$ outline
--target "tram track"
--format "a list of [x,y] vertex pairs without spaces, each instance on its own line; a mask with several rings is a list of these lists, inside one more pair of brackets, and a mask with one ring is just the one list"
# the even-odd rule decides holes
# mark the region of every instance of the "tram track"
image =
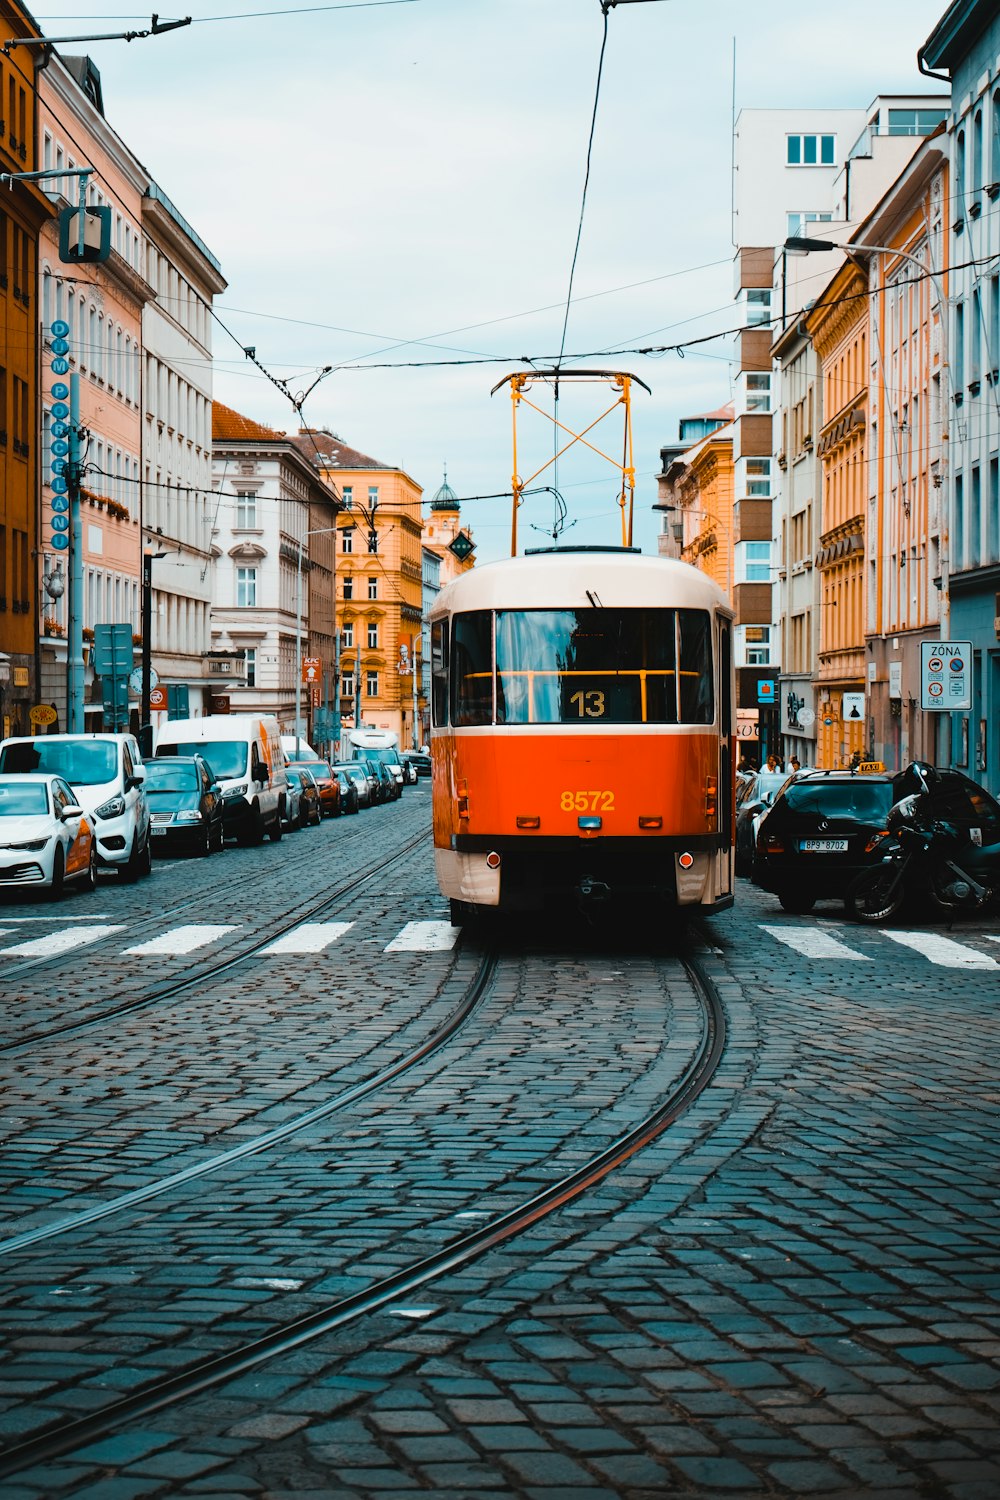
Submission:
[[87,1016],[27,1034],[0,1044],[0,1056],[13,1056],[55,1040],[84,1034],[88,1031],[173,998],[195,987],[214,980],[252,958],[280,938],[325,913],[329,913],[384,876],[388,870],[429,840],[430,832],[425,829],[395,850],[391,855],[361,872],[354,872],[319,900],[298,909],[283,922],[269,926],[266,931],[255,936],[252,942],[212,963],[201,965],[163,986]]
[[[637,1122],[579,1166],[535,1192],[514,1207],[371,1283],[368,1287],[331,1302],[222,1353],[203,1358],[81,1418],[57,1422],[0,1453],[0,1478],[62,1456],[115,1431],[132,1421],[191,1398],[301,1346],[380,1310],[397,1298],[472,1262],[493,1248],[526,1233],[533,1225],[581,1196],[670,1128],[710,1084],[723,1056],[726,1034],[722,1003],[715,986],[697,958],[689,954],[677,958],[689,980],[701,1017],[700,1034],[683,1070],[664,1096]],[[492,973],[496,958],[487,952],[479,971]]]

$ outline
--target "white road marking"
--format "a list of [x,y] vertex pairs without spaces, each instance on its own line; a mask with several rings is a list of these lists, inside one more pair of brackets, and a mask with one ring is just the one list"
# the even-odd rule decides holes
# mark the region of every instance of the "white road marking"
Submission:
[[304,924],[293,932],[286,934],[264,949],[263,954],[307,954],[320,953],[346,933],[355,923],[349,922],[315,923]]
[[998,961],[942,935],[930,932],[907,932],[886,930],[883,935],[892,941],[920,953],[932,963],[943,967],[985,970],[995,970],[1000,968]]
[[90,945],[113,933],[124,930],[123,924],[101,925],[85,928],[74,928],[52,933],[45,936],[0,949],[1,954],[29,957],[55,957],[80,947]]
[[183,925],[172,929],[153,940],[122,950],[124,954],[147,956],[183,956],[237,929],[235,925]]
[[84,923],[96,919],[107,919],[112,914],[106,913],[88,912],[78,915],[63,914],[48,916],[17,917],[9,916],[3,919],[5,923],[14,923],[18,924],[36,922],[57,923],[61,926],[71,922]]
[[820,929],[806,926],[773,926],[760,923],[761,928],[779,941],[807,957],[821,959],[833,958],[854,961],[872,961],[869,956],[858,952]]
[[443,921],[414,921],[406,924],[392,941],[383,949],[386,953],[407,951],[412,952],[449,950],[455,946],[460,930]]

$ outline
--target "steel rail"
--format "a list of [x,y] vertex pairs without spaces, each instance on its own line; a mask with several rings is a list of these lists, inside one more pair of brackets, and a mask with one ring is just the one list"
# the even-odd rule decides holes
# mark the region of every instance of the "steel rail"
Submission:
[[126,1423],[195,1396],[257,1366],[377,1310],[405,1294],[475,1260],[490,1249],[518,1235],[590,1189],[660,1135],[690,1107],[711,1082],[723,1057],[726,1035],[725,1015],[717,988],[697,960],[688,954],[680,960],[704,1009],[704,1023],[700,1041],[684,1074],[664,1101],[631,1130],[573,1172],[505,1214],[360,1291],[284,1325],[228,1353],[203,1359],[184,1370],[164,1377],[98,1411],[47,1429],[0,1452],[0,1479],[71,1452],[114,1431]]
[[429,830],[424,830],[382,862],[345,882],[318,902],[282,924],[271,928],[251,944],[238,952],[176,980],[159,989],[134,998],[97,1014],[27,1035],[7,1043],[0,1043],[0,1056],[9,1056],[58,1038],[84,1033],[88,1030],[173,997],[195,986],[211,980],[244,962],[278,939],[354,894],[431,837]]
[[106,1202],[0,1242],[0,1256],[84,1226],[149,1200],[245,1157],[259,1153],[358,1101],[410,1069],[439,1049],[460,1031],[482,1003],[496,968],[497,956],[488,950],[482,954],[475,973],[460,1002],[446,1019],[412,1051],[323,1103],[269,1131],[224,1152]]

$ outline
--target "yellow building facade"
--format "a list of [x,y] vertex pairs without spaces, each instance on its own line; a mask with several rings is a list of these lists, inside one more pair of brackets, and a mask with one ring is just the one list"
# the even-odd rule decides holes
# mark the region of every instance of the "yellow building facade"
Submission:
[[830,282],[819,304],[807,315],[806,324],[819,360],[824,422],[818,434],[818,453],[822,468],[820,535],[817,557],[820,615],[817,684],[817,766],[826,769],[846,766],[864,754],[865,716],[865,522],[869,484],[867,460],[869,324],[867,274],[854,261],[848,261]]
[[337,628],[340,640],[340,705],[344,732],[355,726],[356,706],[359,700],[361,725],[395,731],[403,749],[414,746],[414,726],[419,723],[419,676],[413,671],[420,644],[422,612],[421,486],[401,468],[385,464],[348,446],[328,430],[302,429],[293,441],[342,499],[343,506],[336,523]]

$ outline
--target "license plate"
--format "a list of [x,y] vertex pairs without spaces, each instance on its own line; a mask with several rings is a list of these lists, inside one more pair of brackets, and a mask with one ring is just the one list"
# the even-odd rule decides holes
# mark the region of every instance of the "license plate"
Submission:
[[800,851],[805,852],[818,852],[831,853],[848,852],[848,839],[812,839],[800,841]]
[[151,833],[156,836],[161,836],[167,833],[167,827],[151,825]]

